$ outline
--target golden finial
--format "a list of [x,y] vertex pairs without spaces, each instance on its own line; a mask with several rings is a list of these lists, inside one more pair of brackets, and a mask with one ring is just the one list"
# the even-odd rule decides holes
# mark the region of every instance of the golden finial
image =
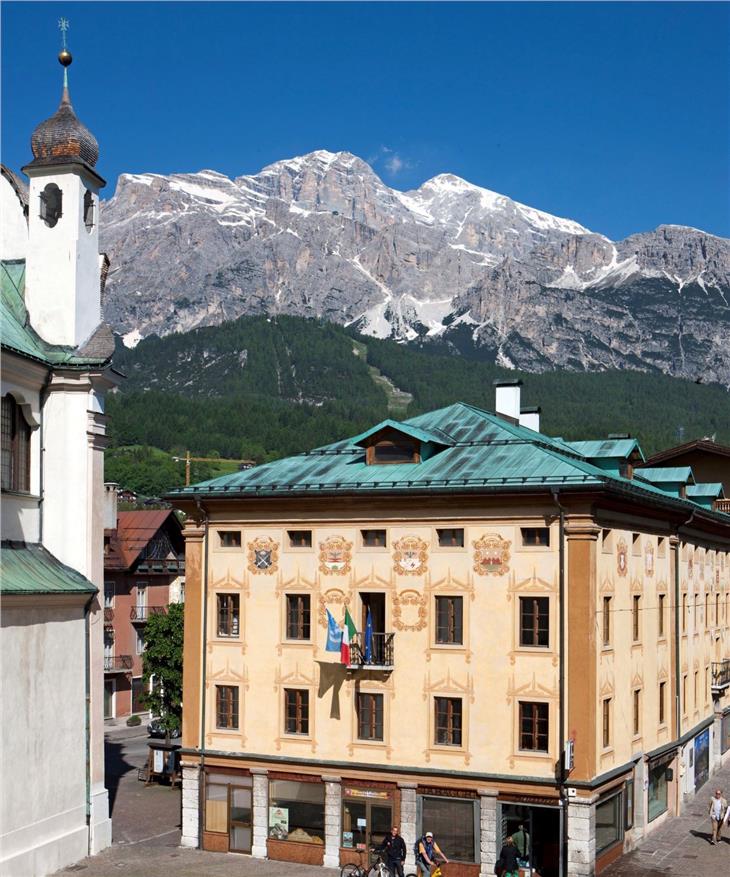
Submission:
[[58,23],[58,26],[62,34],[62,49],[59,53],[58,58],[60,64],[66,69],[72,62],[72,56],[67,47],[67,41],[66,34],[69,27],[69,23],[67,19],[61,18]]

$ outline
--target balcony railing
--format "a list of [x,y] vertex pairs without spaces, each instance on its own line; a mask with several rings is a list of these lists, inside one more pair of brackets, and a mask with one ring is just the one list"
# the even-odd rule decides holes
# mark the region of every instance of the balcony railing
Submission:
[[712,682],[711,687],[714,692],[720,692],[729,687],[730,687],[730,659],[726,659],[720,662],[712,662]]
[[132,622],[145,623],[151,615],[165,614],[167,606],[133,606],[130,611],[130,619]]
[[362,669],[391,671],[394,667],[394,633],[373,633],[368,647],[364,632],[357,632],[350,645],[350,661],[348,665],[348,669]]
[[114,609],[111,607],[104,607],[104,624],[108,626],[112,624],[114,620]]
[[727,499],[720,499],[716,500],[716,510],[730,515],[730,498]]
[[104,672],[127,672],[131,670],[133,666],[133,659],[131,655],[121,655],[117,656],[104,656]]

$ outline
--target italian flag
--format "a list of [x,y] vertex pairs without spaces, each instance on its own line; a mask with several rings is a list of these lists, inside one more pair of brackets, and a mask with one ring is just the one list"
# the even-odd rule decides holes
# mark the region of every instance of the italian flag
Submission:
[[357,631],[352,619],[346,607],[345,610],[344,627],[341,644],[341,664],[350,665],[350,645],[356,635]]

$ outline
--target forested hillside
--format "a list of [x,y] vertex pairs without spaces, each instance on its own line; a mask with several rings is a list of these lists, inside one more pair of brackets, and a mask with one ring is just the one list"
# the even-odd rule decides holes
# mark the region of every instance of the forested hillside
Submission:
[[[714,435],[718,441],[730,443],[730,397],[724,389],[641,372],[556,373],[522,374],[453,354],[354,335],[341,326],[293,317],[244,317],[232,322],[165,337],[144,339],[134,350],[120,348],[114,364],[128,376],[120,391],[109,399],[111,446],[107,456],[107,478],[142,492],[161,492],[183,481],[185,467],[169,460],[168,454],[241,458],[261,462],[315,447],[361,431],[386,416],[406,417],[460,400],[493,410],[494,399],[493,380],[498,377],[523,377],[523,404],[542,406],[542,431],[571,438],[601,437],[611,432],[628,432],[638,437],[647,454],[697,436]],[[209,469],[199,464],[193,479],[208,477]],[[147,446],[167,452],[165,458],[141,449]]]

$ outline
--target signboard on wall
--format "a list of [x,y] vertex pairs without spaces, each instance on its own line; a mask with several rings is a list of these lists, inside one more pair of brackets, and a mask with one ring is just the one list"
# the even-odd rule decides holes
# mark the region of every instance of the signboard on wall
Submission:
[[278,807],[269,807],[269,836],[283,840],[288,837],[289,829],[289,812],[288,808]]
[[694,761],[695,783],[695,789],[697,789],[705,783],[709,777],[709,727],[695,738],[694,745]]

